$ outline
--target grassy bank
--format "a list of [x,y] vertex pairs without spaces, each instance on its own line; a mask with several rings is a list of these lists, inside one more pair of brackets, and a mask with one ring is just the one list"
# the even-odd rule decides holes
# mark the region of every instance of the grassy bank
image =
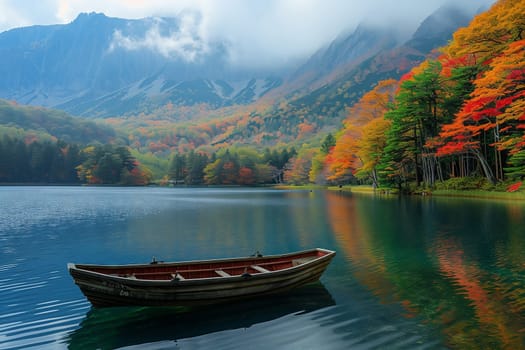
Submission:
[[381,193],[381,190],[374,190],[373,186],[368,186],[362,185],[364,186],[341,186],[343,187],[335,186],[331,186],[327,188],[330,190],[334,190],[347,192],[362,193],[368,193],[370,194]]
[[456,197],[480,198],[487,199],[494,199],[517,200],[525,200],[525,191],[507,192],[490,191],[476,190],[463,190],[465,191],[457,190],[436,190],[431,192],[433,196]]
[[[474,198],[487,199],[520,200],[525,200],[525,190],[521,190],[514,192],[493,191],[479,190],[436,190],[432,191],[426,191],[425,195],[445,197],[451,197]],[[341,187],[335,186],[326,187],[329,190],[357,193],[376,194],[397,194],[397,191],[388,191],[384,189],[375,189],[371,186],[345,186]],[[413,194],[416,195],[421,195],[421,192]]]
[[291,185],[279,184],[277,185],[271,186],[277,189],[284,189],[303,190],[313,190],[318,189],[316,190],[323,189],[321,190],[327,189],[327,186],[309,184],[307,185]]

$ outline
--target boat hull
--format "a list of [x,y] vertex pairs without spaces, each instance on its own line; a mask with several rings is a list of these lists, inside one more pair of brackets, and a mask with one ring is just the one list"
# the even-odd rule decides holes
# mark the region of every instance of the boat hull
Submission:
[[[327,267],[334,256],[335,252],[323,250],[323,255],[308,262],[300,265],[275,271],[269,271],[265,273],[245,274],[235,276],[206,278],[162,280],[147,280],[121,277],[79,268],[73,264],[68,265],[70,274],[88,300],[96,307],[123,306],[178,306],[211,304],[229,302],[249,298],[262,297],[269,294],[280,293],[318,280]],[[231,261],[239,263],[239,259],[224,259],[225,264]],[[266,261],[272,257],[264,257]],[[248,264],[254,264],[252,259]]]

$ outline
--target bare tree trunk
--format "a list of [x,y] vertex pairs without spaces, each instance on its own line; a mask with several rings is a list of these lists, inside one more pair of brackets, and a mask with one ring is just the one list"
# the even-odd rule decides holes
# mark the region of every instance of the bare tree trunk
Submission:
[[440,180],[438,181],[442,182],[444,181],[443,172],[441,164],[438,159],[436,159],[437,165],[437,180]]
[[472,153],[476,156],[479,161],[485,175],[488,181],[493,185],[497,182],[492,171],[487,161],[483,155],[478,151],[480,150],[471,150]]
[[500,141],[500,137],[499,124],[500,123],[496,122],[496,126],[494,129],[494,133],[495,145],[494,149],[495,161],[495,171],[496,177],[499,181],[503,179],[503,167],[502,162],[501,151],[498,150],[498,145]]
[[373,188],[376,189],[378,187],[378,183],[377,172],[375,168],[373,168],[371,174],[371,175],[373,182]]

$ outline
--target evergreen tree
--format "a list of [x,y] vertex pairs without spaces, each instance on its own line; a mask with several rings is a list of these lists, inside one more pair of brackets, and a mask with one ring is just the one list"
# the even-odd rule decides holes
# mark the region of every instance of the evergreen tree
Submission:
[[187,156],[186,159],[187,168],[186,183],[192,185],[199,185],[204,183],[204,170],[208,164],[209,160],[206,154],[197,153],[192,150]]
[[336,139],[330,132],[325,138],[322,143],[321,146],[321,150],[322,154],[327,155],[330,151],[336,144]]
[[512,179],[517,179],[517,180],[525,178],[525,150],[521,150],[513,154],[512,154],[508,161],[509,166],[504,169],[507,176]]
[[427,66],[423,66],[421,72],[412,76],[402,82],[399,93],[397,94],[393,108],[385,114],[385,118],[391,120],[392,124],[387,134],[387,141],[384,154],[381,163],[378,167],[384,180],[399,184],[414,180],[419,187],[423,181],[428,185],[433,185],[439,171],[435,150],[427,148],[427,140],[437,136],[443,121],[439,112],[441,111],[440,104],[444,94],[440,77],[441,65],[438,61],[429,61]]
[[174,153],[171,158],[168,167],[168,175],[170,179],[176,182],[184,180],[187,171],[186,168],[186,157],[177,153]]

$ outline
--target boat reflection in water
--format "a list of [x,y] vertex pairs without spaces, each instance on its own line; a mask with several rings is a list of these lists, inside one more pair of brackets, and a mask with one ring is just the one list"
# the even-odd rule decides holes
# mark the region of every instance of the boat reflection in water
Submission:
[[[150,348],[159,348],[152,343],[162,342],[162,349],[169,343],[174,348],[177,340],[192,338],[214,333],[233,330],[243,331],[251,327],[273,321],[279,323],[281,318],[292,317],[298,317],[334,305],[334,300],[321,281],[298,288],[292,292],[239,302],[209,306],[189,307],[132,307],[110,308],[93,308],[88,312],[79,329],[71,333],[66,341],[69,349],[112,349],[129,346],[140,345],[143,349],[148,343]],[[235,339],[232,339],[230,345],[234,345]],[[278,327],[285,327],[284,323]]]

